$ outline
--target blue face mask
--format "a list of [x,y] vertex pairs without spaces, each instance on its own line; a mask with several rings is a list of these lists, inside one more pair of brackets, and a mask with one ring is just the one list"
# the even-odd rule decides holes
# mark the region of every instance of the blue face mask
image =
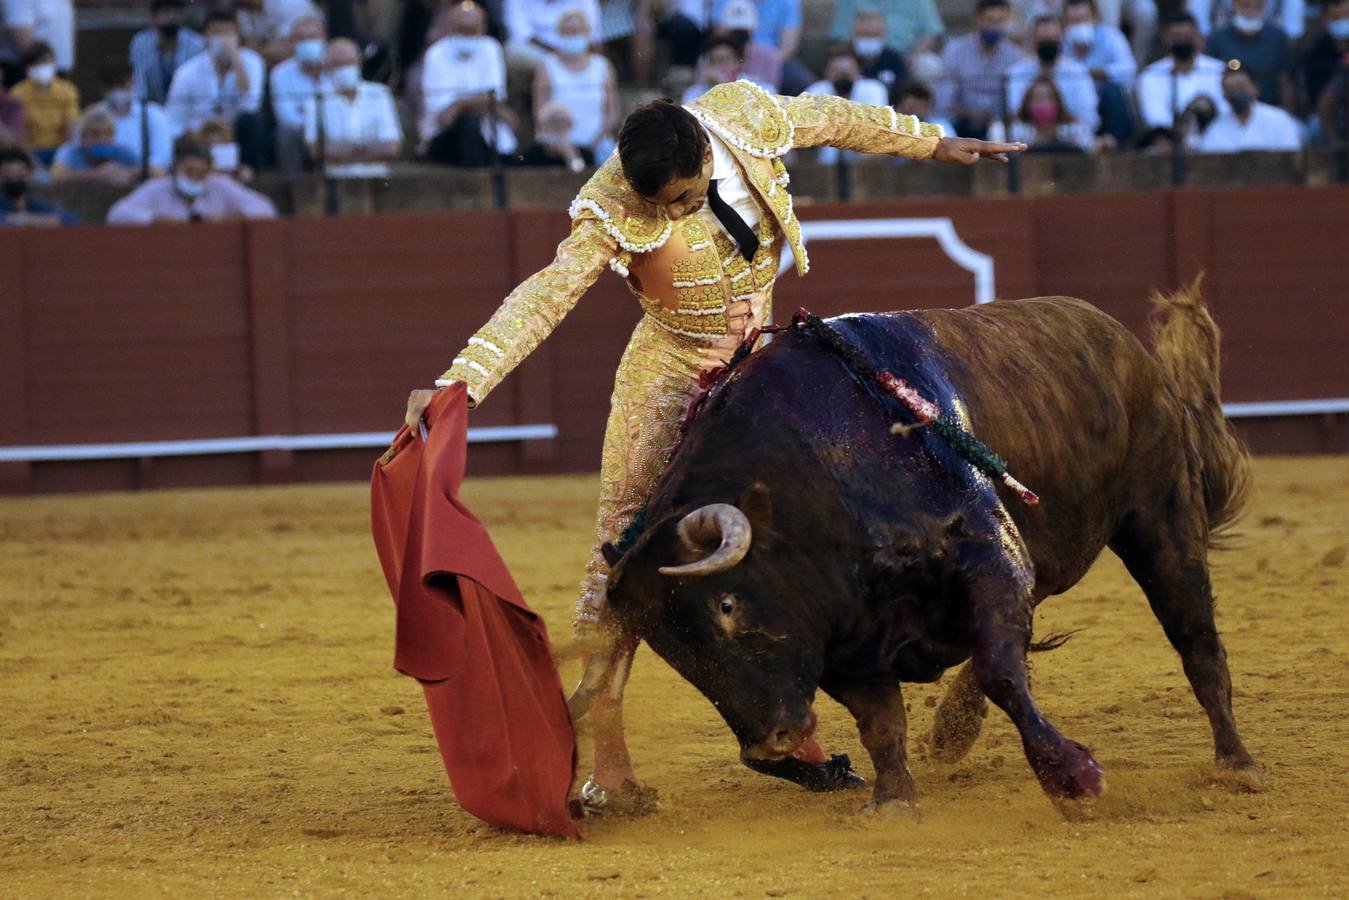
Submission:
[[102,143],[89,146],[85,148],[85,154],[91,160],[99,162],[110,161],[116,159],[119,154],[117,145],[112,143]]
[[1003,31],[996,29],[981,29],[979,32],[980,39],[983,45],[988,48],[993,48],[1000,42],[1004,35]]
[[1349,18],[1330,21],[1326,26],[1331,36],[1337,40],[1349,40]]

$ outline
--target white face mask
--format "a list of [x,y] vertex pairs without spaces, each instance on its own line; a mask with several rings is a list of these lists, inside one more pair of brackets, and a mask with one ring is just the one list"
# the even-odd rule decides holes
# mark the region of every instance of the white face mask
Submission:
[[584,35],[560,35],[557,44],[557,51],[561,54],[571,56],[577,56],[584,55],[589,49],[589,38]]
[[1093,45],[1095,36],[1094,25],[1089,22],[1081,22],[1067,26],[1064,30],[1065,43],[1079,47]]
[[54,62],[46,62],[28,68],[27,73],[28,77],[33,81],[42,85],[48,85],[53,81],[56,73],[56,66]]
[[108,108],[118,115],[124,115],[129,112],[132,106],[133,98],[132,91],[124,89],[115,89],[105,92],[104,99]]
[[208,38],[208,51],[214,60],[221,62],[227,61],[233,54],[237,47],[237,39],[233,36],[215,35]]
[[877,37],[859,37],[853,39],[853,46],[854,50],[858,56],[866,58],[871,58],[879,55],[884,48],[884,39]]
[[194,180],[181,174],[174,175],[174,182],[176,190],[185,197],[190,198],[198,198],[204,191],[206,184],[204,180],[200,181]]
[[349,91],[356,90],[361,82],[361,69],[356,65],[344,65],[332,69],[329,74],[332,83],[338,91]]
[[473,36],[456,34],[451,34],[446,38],[449,48],[453,54],[460,58],[466,58],[472,54],[477,38]]
[[324,51],[324,42],[320,39],[306,39],[296,43],[294,56],[301,65],[316,65],[322,62]]
[[1253,34],[1259,32],[1264,26],[1264,20],[1258,17],[1249,17],[1238,15],[1234,15],[1232,22],[1234,27],[1241,32],[1248,34]]

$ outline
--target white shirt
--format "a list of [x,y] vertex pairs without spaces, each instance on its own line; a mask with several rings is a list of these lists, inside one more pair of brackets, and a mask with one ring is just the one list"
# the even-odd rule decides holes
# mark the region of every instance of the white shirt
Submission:
[[[1065,108],[1071,114],[1075,121],[1094,134],[1099,122],[1097,90],[1094,81],[1085,65],[1073,58],[1061,54],[1053,66],[1052,80],[1062,99]],[[1035,79],[1041,75],[1042,65],[1037,57],[1025,57],[1011,66],[1007,73],[1007,106],[1010,116],[1015,117],[1020,109],[1026,93]]]
[[1205,95],[1213,99],[1220,115],[1228,109],[1222,94],[1221,79],[1226,65],[1213,57],[1198,55],[1190,71],[1175,78],[1175,93],[1173,98],[1173,80],[1174,58],[1167,56],[1144,68],[1138,77],[1137,98],[1142,119],[1147,128],[1171,128],[1175,120],[1197,96]]
[[1200,139],[1199,150],[1206,153],[1232,153],[1246,151],[1296,151],[1302,147],[1302,129],[1296,119],[1282,109],[1257,101],[1253,106],[1248,120],[1243,124],[1233,111],[1217,116]]
[[[145,129],[149,151],[149,165],[166,172],[172,165],[173,125],[161,106],[156,103],[145,104]],[[105,103],[99,103],[97,107],[113,118],[115,126],[115,143],[132,151],[138,165],[141,160],[142,138],[142,103],[134,99],[129,110],[125,115],[118,115]]]
[[323,21],[323,13],[309,0],[264,0],[263,8],[259,11],[242,8],[237,9],[237,19],[240,35],[247,42],[260,45],[273,40],[288,38],[295,21],[310,15]]
[[537,40],[551,48],[556,48],[558,40],[557,25],[563,14],[575,10],[584,13],[592,27],[591,40],[593,44],[601,41],[600,24],[600,12],[598,0],[505,0],[504,18],[509,41],[513,43]]
[[[718,196],[733,208],[750,228],[757,231],[761,216],[759,205],[753,198],[729,149],[718,136],[705,129],[713,154],[713,171],[711,177],[718,182]],[[708,223],[724,231],[735,240],[720,222],[706,200],[698,212]]]
[[[885,107],[889,106],[888,90],[882,82],[876,79],[860,78],[853,83],[848,99],[855,102]],[[835,147],[823,146],[816,151],[816,162],[825,165],[833,165],[838,159],[839,149]],[[829,96],[836,96],[836,90],[830,81],[820,80],[806,88],[805,93]]]
[[269,76],[270,95],[274,113],[278,124],[289,129],[298,130],[304,127],[305,108],[315,94],[327,85],[320,66],[318,78],[313,78],[305,72],[300,63],[293,56],[275,65]]
[[[322,95],[322,121],[325,142],[367,145],[388,142],[402,142],[402,133],[392,95],[387,86],[362,80],[353,98],[329,88]],[[365,162],[329,165],[327,171],[329,175],[351,177],[374,177],[388,173],[387,164]],[[303,113],[305,142],[318,144],[318,105],[315,98],[307,100]]]
[[207,119],[218,118],[232,122],[241,113],[258,111],[261,107],[265,75],[265,66],[260,54],[242,47],[239,52],[249,84],[246,92],[239,92],[236,77],[231,69],[222,80],[209,53],[203,52],[191,58],[176,70],[168,94],[166,110],[174,125],[176,134],[198,129]]
[[52,47],[58,71],[71,72],[75,66],[75,13],[72,0],[3,0],[3,13],[0,17],[0,27],[32,29],[34,41],[46,43]]
[[[1282,28],[1293,41],[1302,36],[1305,30],[1305,0],[1270,0],[1264,8],[1263,20]],[[1232,16],[1232,0],[1187,0],[1186,8],[1196,20],[1199,31],[1206,36],[1214,29],[1230,24]]]
[[[471,38],[441,38],[426,51],[423,64],[422,85],[424,109],[419,130],[423,140],[431,140],[441,131],[436,121],[440,112],[462,97],[491,91],[501,104],[505,103],[505,65],[501,45],[492,37],[482,36]],[[498,120],[495,136],[496,149],[499,153],[510,154],[516,150],[516,138],[505,121]],[[494,142],[489,121],[484,117],[483,137],[490,144]]]
[[571,114],[573,125],[569,136],[571,141],[578,146],[593,149],[604,132],[607,94],[611,70],[610,64],[605,56],[595,53],[590,54],[584,68],[579,71],[570,69],[557,54],[550,53],[543,57],[542,65],[549,83],[551,99],[566,107]]

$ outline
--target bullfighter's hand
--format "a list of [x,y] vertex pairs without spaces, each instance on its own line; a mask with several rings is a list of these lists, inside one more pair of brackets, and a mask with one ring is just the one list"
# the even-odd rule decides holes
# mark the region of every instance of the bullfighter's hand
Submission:
[[440,389],[417,389],[412,391],[409,396],[404,420],[410,432],[416,436],[419,432],[419,424],[428,405]]
[[753,309],[750,302],[742,300],[729,303],[726,308],[726,315],[728,336],[733,336],[737,342],[742,341],[748,332],[753,314]]
[[970,138],[948,137],[939,140],[932,159],[942,162],[971,165],[984,158],[992,159],[1002,163],[1009,162],[1008,154],[1025,151],[1028,145],[1020,142],[1010,143],[988,142]]

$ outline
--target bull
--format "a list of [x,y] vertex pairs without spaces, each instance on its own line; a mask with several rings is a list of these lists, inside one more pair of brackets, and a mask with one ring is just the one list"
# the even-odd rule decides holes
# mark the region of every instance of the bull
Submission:
[[[1116,320],[1084,302],[1063,296],[997,302],[972,308],[842,316],[826,322],[877,367],[897,374],[1005,457],[1010,471],[1040,494],[1042,503],[1030,507],[976,469],[927,428],[891,430],[905,411],[807,329],[791,328],[744,361],[707,398],[650,499],[640,535],[623,550],[606,547],[611,566],[605,621],[640,638],[711,701],[739,742],[743,762],[763,771],[790,762],[814,729],[813,700],[818,689],[850,710],[876,772],[869,809],[915,806],[918,792],[908,766],[902,682],[934,682],[949,668],[964,665],[938,709],[929,744],[937,758],[954,762],[972,747],[989,699],[1015,723],[1031,769],[1050,798],[1067,803],[1095,798],[1103,791],[1103,772],[1087,747],[1063,735],[1036,706],[1026,671],[1035,606],[1077,584],[1106,546],[1118,555],[1145,594],[1210,722],[1219,767],[1255,771],[1234,722],[1226,652],[1215,624],[1207,553],[1243,506],[1250,460],[1223,416],[1218,391],[1219,333],[1196,286],[1155,300],[1151,322],[1154,356]],[[580,694],[605,684],[602,658],[585,672]]]

